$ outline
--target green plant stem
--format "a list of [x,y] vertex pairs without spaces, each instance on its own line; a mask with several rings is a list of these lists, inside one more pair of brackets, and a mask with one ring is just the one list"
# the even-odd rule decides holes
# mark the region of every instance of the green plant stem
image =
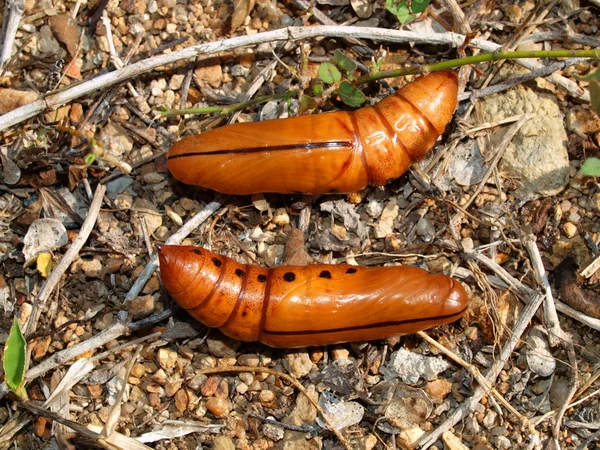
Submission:
[[600,58],[600,49],[594,49],[590,50],[560,50],[538,51],[499,51],[491,53],[483,53],[472,56],[404,69],[391,70],[372,73],[358,78],[354,84],[358,85],[385,78],[397,77],[406,75],[450,69],[473,64],[489,61],[494,61],[506,59],[535,58],[570,58],[575,57]]
[[256,104],[265,103],[272,100],[285,99],[290,99],[299,93],[297,90],[294,90],[283,93],[258,97],[248,101],[225,106],[217,106],[201,108],[193,108],[169,110],[162,112],[163,117],[173,117],[185,114],[202,114],[219,112],[223,116]]

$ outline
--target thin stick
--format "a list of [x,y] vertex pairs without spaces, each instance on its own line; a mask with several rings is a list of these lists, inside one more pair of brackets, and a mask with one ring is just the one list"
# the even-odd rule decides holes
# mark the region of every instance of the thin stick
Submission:
[[[204,209],[189,220],[174,234],[166,241],[166,244],[180,244],[186,237],[220,208],[226,197],[219,195],[215,200],[208,204]],[[158,258],[155,253],[129,291],[124,301],[126,303],[136,298],[139,294],[158,266]]]
[[555,305],[557,310],[566,315],[578,321],[595,330],[600,331],[600,320],[587,315],[570,307],[570,306],[557,300],[555,300]]
[[18,27],[25,8],[25,0],[8,0],[5,5],[4,18],[2,32],[3,39],[2,43],[2,47],[0,55],[0,72],[4,70],[11,59],[12,52]]
[[539,250],[536,243],[536,238],[532,233],[525,237],[523,244],[528,252],[534,270],[539,281],[542,286],[545,293],[544,310],[544,316],[545,324],[549,332],[548,337],[549,342],[552,347],[556,346],[563,338],[563,332],[561,328],[556,310],[552,292]]
[[76,238],[71,245],[43,285],[35,303],[33,312],[27,324],[25,334],[29,334],[35,331],[42,310],[63,275],[75,259],[83,246],[89,237],[95,225],[106,189],[104,185],[99,184],[96,189],[94,196],[87,215]]

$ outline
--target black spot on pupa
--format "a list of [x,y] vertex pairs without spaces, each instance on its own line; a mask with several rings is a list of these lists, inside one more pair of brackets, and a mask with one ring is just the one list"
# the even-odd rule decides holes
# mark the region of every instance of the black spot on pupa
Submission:
[[245,274],[244,271],[238,268],[238,269],[235,270],[235,273],[238,277],[243,278]]
[[346,272],[348,274],[352,274],[357,272],[357,269],[353,268],[348,268]]
[[200,249],[199,249],[196,248],[192,250],[194,254],[195,253],[197,255],[201,255],[202,253]]
[[290,282],[294,281],[296,277],[294,272],[287,272],[283,275],[283,279],[288,282]]
[[267,281],[267,276],[263,274],[259,274],[257,278],[259,282],[263,283]]
[[324,278],[331,279],[331,275],[330,271],[326,270],[323,270],[319,275],[319,277]]
[[243,311],[245,312],[242,312],[241,316],[244,317],[247,315],[247,311]]
[[217,258],[213,258],[212,260],[213,264],[217,267],[220,267],[222,265],[222,261]]

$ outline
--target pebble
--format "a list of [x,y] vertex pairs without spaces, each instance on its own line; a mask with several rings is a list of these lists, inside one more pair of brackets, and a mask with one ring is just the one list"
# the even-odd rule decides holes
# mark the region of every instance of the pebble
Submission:
[[404,382],[408,384],[416,384],[422,378],[429,381],[433,381],[437,375],[450,367],[449,363],[441,357],[429,357],[400,348],[398,351],[392,353],[389,363],[386,367],[393,372]]
[[274,212],[273,219],[273,223],[278,226],[282,226],[286,225],[290,223],[290,219],[288,214],[285,208],[279,208]]
[[110,122],[100,131],[100,139],[103,145],[105,151],[106,151],[118,158],[132,150],[134,145],[134,142],[131,136],[131,133],[118,123]]
[[209,338],[205,341],[208,347],[208,352],[216,357],[236,357],[237,350],[240,346],[242,342],[223,336],[213,338]]
[[88,384],[86,387],[92,398],[99,398],[103,391],[104,393],[104,388],[98,384]]
[[376,436],[370,433],[365,436],[358,439],[353,440],[351,444],[353,449],[360,450],[372,450],[378,442]]
[[284,356],[283,363],[286,369],[291,376],[298,379],[303,377],[309,374],[313,366],[313,364],[308,353],[305,351],[303,352],[293,353],[289,353]]
[[248,372],[243,372],[238,375],[238,378],[243,382],[249,385],[250,384],[254,381],[254,376],[252,373]]
[[249,391],[249,387],[246,383],[242,382],[240,382],[236,387],[236,391],[237,393],[242,395]]
[[148,235],[151,236],[162,224],[162,216],[155,205],[148,200],[141,198],[136,198],[133,204],[132,208],[134,211],[134,215],[143,218],[145,223]]
[[218,378],[214,376],[210,376],[205,382],[202,387],[200,391],[202,395],[206,397],[210,397],[214,395],[217,390],[219,386],[220,382],[219,378]]
[[180,392],[183,382],[181,378],[177,378],[179,379],[172,380],[167,382],[165,386],[165,394],[169,397],[173,397],[179,390]]
[[[165,385],[167,380],[167,376],[165,370],[161,369],[159,369],[151,376],[151,380],[160,386],[164,386]],[[158,391],[158,389],[154,387],[149,386],[148,389],[150,391]]]
[[258,399],[261,404],[266,407],[272,407],[276,399],[276,396],[274,392],[270,390],[264,390],[259,393]]
[[212,449],[215,450],[236,450],[236,447],[231,437],[230,437],[222,435],[214,438]]
[[98,330],[103,330],[105,329],[112,324],[114,316],[115,315],[111,312],[110,312],[106,314],[99,320],[94,324],[94,328]]
[[176,393],[174,399],[177,410],[182,413],[187,410],[189,402],[189,399],[187,393],[184,389],[179,389]]
[[38,95],[33,91],[17,90],[15,89],[5,88],[0,90],[0,114],[4,114],[10,111],[19,107],[30,103],[38,99]]
[[43,338],[36,339],[34,346],[32,350],[32,357],[34,361],[39,361],[45,357],[49,349],[52,339],[51,335]]
[[174,351],[166,348],[160,348],[157,353],[157,359],[158,363],[165,371],[169,371],[174,368],[178,358],[178,354]]
[[429,382],[425,385],[424,390],[435,403],[441,403],[447,395],[451,392],[452,384],[449,380],[445,379],[440,379]]
[[482,421],[482,425],[487,429],[489,429],[493,428],[496,421],[497,416],[496,412],[490,410],[484,417]]
[[379,217],[380,216],[382,212],[384,207],[383,202],[374,199],[370,199],[365,207],[365,211],[370,217],[375,218]]
[[145,296],[138,297],[131,301],[128,306],[129,312],[133,313],[133,318],[137,320],[146,317],[154,312],[155,304],[155,299],[153,295],[143,295]]
[[197,392],[201,390],[201,388],[204,384],[208,376],[204,375],[197,375],[190,379],[187,383],[188,387],[193,390]]
[[478,434],[481,430],[481,428],[478,422],[475,417],[471,414],[464,420],[465,426],[465,431],[469,434],[474,435]]
[[380,218],[378,222],[374,228],[374,233],[376,238],[380,239],[384,238],[392,233],[395,219],[398,217],[399,208],[397,202],[395,198],[392,198],[388,203],[383,210]]
[[133,197],[129,195],[125,194],[121,194],[117,195],[114,201],[114,205],[118,210],[125,211],[129,211],[131,208],[133,204]]
[[468,450],[468,447],[463,444],[460,439],[456,436],[450,431],[447,431],[442,434],[442,439],[445,445],[448,450]]
[[600,192],[598,192],[593,195],[590,200],[591,201],[591,205],[594,210],[598,212],[600,212]]
[[207,410],[212,413],[215,417],[219,418],[223,418],[228,415],[232,408],[232,404],[230,400],[226,398],[227,399],[212,397],[207,400],[206,405]]
[[269,423],[265,423],[262,428],[263,434],[268,438],[276,442],[281,440],[284,436],[284,430],[282,427]]
[[550,399],[552,404],[555,408],[562,407],[564,403],[568,397],[571,387],[570,381],[568,379],[561,377],[555,377],[554,381],[550,389]]
[[418,442],[425,433],[419,426],[413,427],[402,430],[398,436],[398,443],[401,448],[413,449],[417,447],[414,445]]
[[347,360],[349,356],[349,352],[347,349],[343,348],[337,348],[332,350],[332,356],[334,360]]
[[252,367],[256,367],[258,366],[260,361],[258,355],[256,354],[241,354],[237,359],[239,365],[243,366]]
[[114,199],[119,194],[124,192],[128,188],[133,185],[134,181],[132,177],[124,176],[111,181],[107,183],[107,187],[106,192],[109,197]]
[[90,260],[84,260],[81,267],[84,272],[86,277],[91,278],[98,278],[102,276],[103,266],[99,259],[94,259]]
[[138,363],[135,363],[132,368],[130,374],[132,376],[138,378],[140,378],[145,375],[146,371],[146,367],[142,364]]
[[223,80],[223,73],[221,65],[218,59],[215,58],[210,60],[214,64],[210,65],[196,68],[194,72],[198,80],[207,84],[213,88],[219,88]]
[[143,179],[144,183],[151,185],[153,184],[157,184],[162,182],[165,181],[165,176],[162,174],[155,172],[149,172],[144,175],[142,179]]
[[430,219],[424,217],[419,219],[416,226],[416,233],[426,242],[431,241],[435,235],[436,230],[433,224]]
[[[331,395],[327,396],[324,392],[320,397],[318,402],[321,407],[329,417],[333,425],[338,429],[342,429],[359,423],[364,416],[365,410],[363,406],[359,403],[350,401],[348,402],[338,400]],[[316,420],[320,426],[325,427],[325,422],[318,416]]]
[[499,450],[512,448],[512,444],[511,442],[507,437],[503,436],[493,436],[490,440],[490,444],[492,444],[493,448]]

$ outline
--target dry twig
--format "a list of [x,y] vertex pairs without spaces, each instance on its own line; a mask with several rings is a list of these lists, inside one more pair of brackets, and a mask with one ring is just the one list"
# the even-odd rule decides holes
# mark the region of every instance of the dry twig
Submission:
[[25,329],[25,334],[30,334],[34,332],[37,326],[41,312],[54,289],[67,269],[75,259],[91,233],[93,229],[100,210],[105,190],[105,186],[98,184],[94,197],[85,220],[82,225],[79,233],[61,260],[54,269],[42,287],[35,303],[32,313]]

